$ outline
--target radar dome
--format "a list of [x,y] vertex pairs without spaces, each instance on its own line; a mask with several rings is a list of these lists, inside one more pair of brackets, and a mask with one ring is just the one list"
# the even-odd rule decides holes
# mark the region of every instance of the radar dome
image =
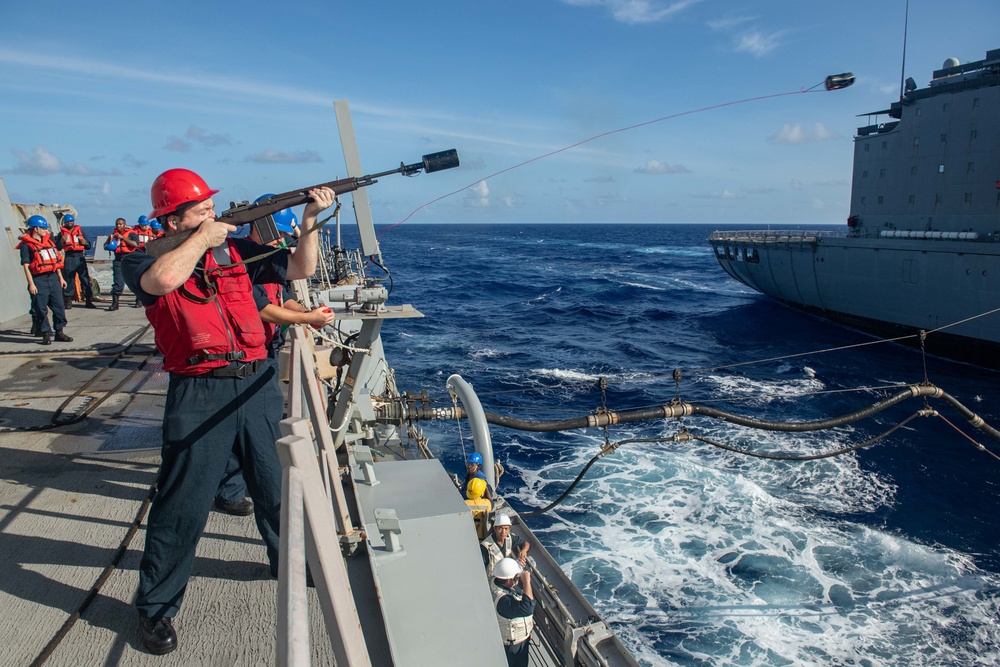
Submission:
[[949,57],[944,61],[943,68],[945,69],[959,66],[960,62],[957,58]]

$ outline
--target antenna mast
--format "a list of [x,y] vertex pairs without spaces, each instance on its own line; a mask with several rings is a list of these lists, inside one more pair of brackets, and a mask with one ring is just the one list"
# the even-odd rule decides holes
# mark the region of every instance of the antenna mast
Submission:
[[902,100],[904,93],[905,61],[908,29],[908,12],[909,0],[906,0],[904,20],[904,32],[901,73],[900,82],[900,100]]

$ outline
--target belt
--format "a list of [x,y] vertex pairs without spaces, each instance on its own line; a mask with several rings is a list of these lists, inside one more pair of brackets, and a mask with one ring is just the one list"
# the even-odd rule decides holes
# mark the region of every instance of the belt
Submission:
[[252,376],[256,373],[261,362],[256,360],[247,362],[232,361],[229,365],[218,368],[212,369],[207,375],[211,377],[222,378],[244,378]]

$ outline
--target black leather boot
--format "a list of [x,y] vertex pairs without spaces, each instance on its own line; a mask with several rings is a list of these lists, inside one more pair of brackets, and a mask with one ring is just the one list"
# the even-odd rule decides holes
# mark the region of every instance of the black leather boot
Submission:
[[85,308],[90,309],[97,309],[98,307],[93,301],[92,299],[88,299],[85,304]]
[[172,624],[172,619],[166,617],[158,619],[145,618],[140,616],[140,623],[143,645],[146,650],[155,655],[162,655],[177,649],[177,636]]
[[118,310],[119,306],[119,295],[112,295],[112,305],[109,307],[109,311],[114,311]]

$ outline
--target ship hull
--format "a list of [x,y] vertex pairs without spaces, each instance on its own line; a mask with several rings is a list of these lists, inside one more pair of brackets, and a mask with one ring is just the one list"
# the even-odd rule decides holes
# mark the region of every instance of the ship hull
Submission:
[[[926,330],[928,352],[993,368],[1000,368],[1000,313],[986,314],[1000,306],[1000,247],[992,243],[926,239],[874,239],[824,236],[822,232],[758,232],[754,237],[746,232],[718,232],[710,239],[719,263],[729,275],[765,295],[820,316],[886,337],[910,336]],[[919,338],[914,337],[900,342],[919,346]]]

